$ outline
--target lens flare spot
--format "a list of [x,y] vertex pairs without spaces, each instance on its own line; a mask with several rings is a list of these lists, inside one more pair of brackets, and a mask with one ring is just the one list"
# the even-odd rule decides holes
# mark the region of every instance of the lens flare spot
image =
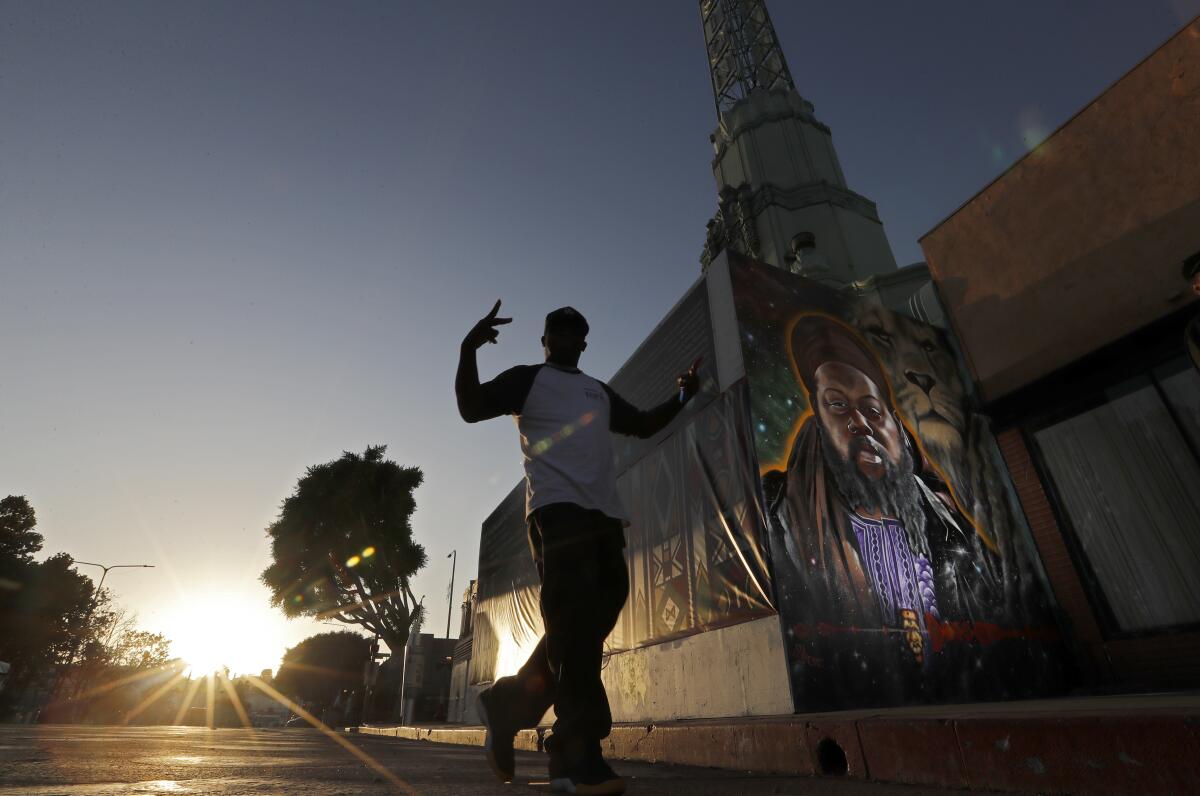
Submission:
[[359,556],[355,555],[350,557],[346,562],[346,566],[352,568],[357,566],[362,560]]
[[1034,150],[1045,141],[1049,133],[1049,128],[1043,120],[1042,111],[1037,106],[1027,106],[1019,112],[1017,122],[1018,129],[1022,142],[1028,151]]
[[550,436],[539,440],[531,446],[531,453],[536,456],[542,455],[557,443],[572,435],[578,430],[589,425],[594,421],[596,416],[595,412],[589,411],[580,416],[576,423],[568,424]]
[[376,550],[374,546],[368,546],[362,551],[361,555],[363,559],[369,558],[375,554]]

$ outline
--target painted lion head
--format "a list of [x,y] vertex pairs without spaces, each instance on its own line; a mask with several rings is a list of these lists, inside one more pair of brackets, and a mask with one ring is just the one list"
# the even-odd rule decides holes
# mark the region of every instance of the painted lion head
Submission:
[[850,319],[877,353],[890,378],[897,408],[929,452],[940,464],[954,468],[962,456],[967,434],[966,393],[955,357],[942,331],[875,305],[863,303],[856,307]]

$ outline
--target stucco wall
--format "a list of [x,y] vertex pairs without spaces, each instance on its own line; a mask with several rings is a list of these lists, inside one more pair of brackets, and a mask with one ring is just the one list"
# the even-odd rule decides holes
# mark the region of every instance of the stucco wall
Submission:
[[994,400],[1180,307],[1189,294],[1179,272],[1183,258],[1200,249],[1200,20],[1193,21],[1034,150],[924,237],[921,243],[985,400]]
[[679,640],[619,653],[608,658],[602,674],[614,720],[618,722],[651,722],[675,719],[788,714],[793,710],[781,624],[777,615],[687,637]]

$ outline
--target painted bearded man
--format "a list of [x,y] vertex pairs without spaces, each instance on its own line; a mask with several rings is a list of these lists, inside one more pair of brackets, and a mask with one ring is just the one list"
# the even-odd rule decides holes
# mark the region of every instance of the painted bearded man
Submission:
[[[955,677],[943,667],[972,665],[970,645],[934,657],[930,626],[992,619],[994,609],[1002,605],[994,560],[980,560],[979,545],[971,544],[977,532],[956,506],[900,420],[892,402],[890,384],[873,353],[852,329],[825,315],[807,315],[794,325],[790,341],[792,362],[813,411],[797,432],[785,473],[768,474],[766,482],[776,484],[771,513],[789,556],[777,565],[796,571],[779,575],[796,586],[784,595],[791,615],[807,619],[791,628],[798,659],[807,670],[799,680],[805,693],[798,696],[808,709],[819,708],[826,699],[841,705],[910,702],[937,696],[928,689],[952,687]],[[942,671],[930,678],[931,667]]]

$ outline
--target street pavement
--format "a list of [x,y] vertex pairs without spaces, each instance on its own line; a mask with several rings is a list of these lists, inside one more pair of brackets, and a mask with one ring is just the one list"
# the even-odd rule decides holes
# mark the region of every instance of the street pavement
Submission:
[[[107,796],[111,794],[303,794],[315,796],[407,793],[434,796],[445,794],[548,794],[544,755],[518,752],[518,782],[509,786],[497,783],[478,748],[337,733],[337,737],[357,754],[315,729],[208,729],[187,727],[108,727],[53,725],[0,725],[0,793],[24,796]],[[834,779],[759,777],[717,770],[619,761],[614,765],[627,779],[629,794],[684,794],[688,796],[781,794],[888,795],[946,794],[950,791]]]

